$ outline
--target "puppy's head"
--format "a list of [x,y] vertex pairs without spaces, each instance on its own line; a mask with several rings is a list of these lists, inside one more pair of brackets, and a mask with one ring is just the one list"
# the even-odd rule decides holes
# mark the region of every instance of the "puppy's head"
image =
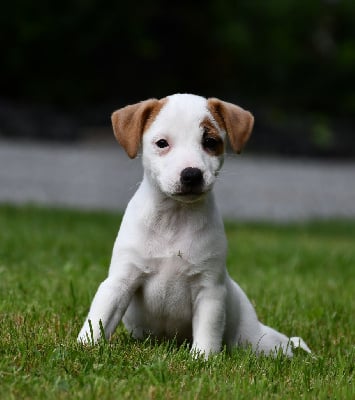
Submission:
[[235,105],[215,98],[206,99],[202,97],[188,94],[176,94],[160,100],[152,99],[117,110],[112,115],[112,122],[115,135],[131,159],[137,155],[141,142],[143,149],[143,163],[146,176],[159,190],[168,196],[184,202],[193,202],[198,200],[211,190],[222,165],[226,140],[228,136],[232,149],[239,154],[251,134],[254,118],[250,113]]

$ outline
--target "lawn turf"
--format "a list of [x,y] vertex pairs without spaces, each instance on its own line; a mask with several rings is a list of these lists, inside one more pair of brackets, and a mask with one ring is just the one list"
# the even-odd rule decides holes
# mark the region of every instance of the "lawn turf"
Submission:
[[252,223],[226,223],[226,230],[229,243],[228,268],[232,277],[237,280],[253,303],[261,320],[286,334],[302,336],[313,351],[314,357],[299,351],[292,360],[280,356],[275,359],[255,356],[248,350],[235,349],[231,354],[224,352],[205,361],[191,359],[187,346],[177,347],[174,342],[156,343],[149,340],[142,342],[132,340],[121,325],[110,343],[104,343],[92,348],[86,348],[76,343],[76,338],[98,284],[106,276],[113,244],[120,220],[119,214],[104,212],[88,212],[30,207],[17,207],[2,205],[0,212],[0,399],[224,399],[285,398],[354,399],[355,321],[354,278],[355,274],[355,221],[333,221],[292,224]]

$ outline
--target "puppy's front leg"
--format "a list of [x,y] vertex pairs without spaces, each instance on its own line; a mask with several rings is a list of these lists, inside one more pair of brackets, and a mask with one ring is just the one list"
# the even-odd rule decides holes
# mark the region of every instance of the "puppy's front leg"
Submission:
[[140,275],[138,269],[131,267],[121,268],[119,273],[111,275],[104,281],[100,285],[92,302],[88,316],[77,338],[78,342],[87,343],[95,343],[101,338],[101,333],[100,320],[106,338],[110,337],[121,320],[125,312],[134,293],[140,284]]
[[193,317],[193,344],[190,352],[195,356],[202,355],[207,359],[210,354],[216,353],[221,350],[223,335],[225,327],[225,312],[226,290],[224,285],[218,285],[211,287],[206,287],[201,290],[198,295],[194,306]]

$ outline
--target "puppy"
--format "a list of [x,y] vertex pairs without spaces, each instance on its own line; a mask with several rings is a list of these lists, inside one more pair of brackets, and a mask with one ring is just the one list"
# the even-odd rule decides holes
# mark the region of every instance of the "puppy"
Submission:
[[219,352],[224,344],[227,348],[250,345],[256,353],[275,354],[280,350],[290,357],[295,346],[311,352],[303,340],[297,337],[289,338],[258,321],[254,308],[240,287],[229,276],[225,265],[227,247],[222,219],[216,206],[212,189],[222,166],[227,138],[234,152],[240,152],[250,136],[254,120],[250,113],[235,105],[213,98],[208,99],[190,94],[176,94],[160,100],[152,99],[120,109],[112,114],[113,131],[117,139],[131,158],[135,158],[141,145],[144,170],[144,179],[127,207],[114,247],[108,277],[101,283],[94,298],[87,318],[78,336],[78,341],[84,343],[96,343],[103,333],[109,339],[121,320],[134,338],[142,338],[148,335],[159,338],[175,338],[179,342],[190,341],[193,355],[202,355],[206,358],[211,354]]

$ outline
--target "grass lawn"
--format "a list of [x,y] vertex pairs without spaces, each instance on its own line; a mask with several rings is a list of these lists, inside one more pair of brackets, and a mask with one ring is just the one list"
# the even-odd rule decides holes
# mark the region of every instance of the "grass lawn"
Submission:
[[98,284],[106,276],[113,244],[120,220],[119,214],[43,209],[24,207],[0,206],[0,399],[234,399],[275,398],[354,399],[355,327],[355,221],[336,221],[278,225],[262,223],[228,223],[226,227],[229,244],[228,269],[253,302],[262,321],[289,335],[301,335],[314,352],[313,357],[299,351],[291,361],[281,356],[276,358],[256,357],[247,350],[237,349],[230,354],[224,352],[205,361],[191,359],[187,347],[178,347],[173,343],[138,342],[130,338],[123,328],[119,328],[111,343],[103,343],[93,348],[85,348],[76,343],[76,338]]

